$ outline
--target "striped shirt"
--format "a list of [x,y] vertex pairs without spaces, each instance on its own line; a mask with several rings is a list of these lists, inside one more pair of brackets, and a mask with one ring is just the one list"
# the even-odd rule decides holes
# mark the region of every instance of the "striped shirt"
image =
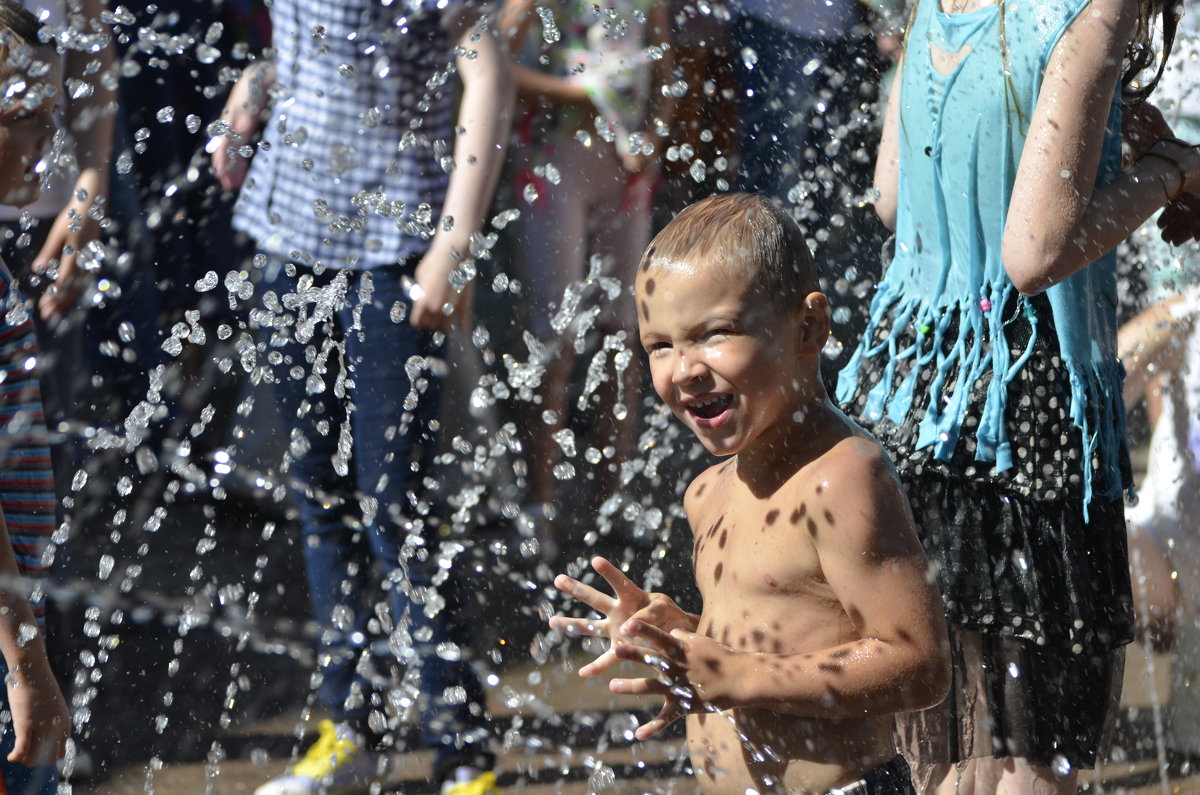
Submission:
[[448,182],[453,147],[452,112],[455,45],[441,25],[441,13],[452,0],[338,0],[276,0],[271,7],[276,80],[272,110],[235,210],[235,227],[253,237],[263,252],[307,264],[319,262],[332,267],[368,268],[393,263],[424,252],[435,229]]
[[42,584],[49,572],[48,546],[55,527],[55,493],[48,439],[38,379],[38,350],[31,318],[32,306],[18,291],[6,266],[0,260],[0,505],[20,573],[35,586],[31,601],[39,624],[44,623],[45,595]]

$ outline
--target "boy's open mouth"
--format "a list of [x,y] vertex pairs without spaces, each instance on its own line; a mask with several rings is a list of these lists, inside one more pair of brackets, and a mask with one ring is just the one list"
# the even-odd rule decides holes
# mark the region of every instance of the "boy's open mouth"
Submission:
[[707,396],[690,402],[686,405],[687,412],[700,419],[713,419],[722,414],[732,404],[733,398],[731,394]]

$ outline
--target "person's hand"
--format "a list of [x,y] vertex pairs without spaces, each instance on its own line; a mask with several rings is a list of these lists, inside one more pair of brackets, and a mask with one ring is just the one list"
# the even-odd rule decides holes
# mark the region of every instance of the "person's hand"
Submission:
[[30,767],[52,764],[63,756],[71,731],[71,720],[64,697],[53,676],[43,653],[42,660],[24,663],[11,672],[7,684],[7,691],[15,736],[15,745],[6,760]]
[[1200,195],[1193,193],[1184,193],[1174,201],[1164,207],[1157,221],[1163,241],[1178,247],[1191,240],[1200,240]]
[[439,236],[435,236],[432,246],[419,263],[414,273],[415,283],[412,289],[412,308],[409,318],[410,323],[415,327],[431,331],[448,332],[452,327],[467,331],[470,326],[474,292],[474,280],[468,281],[462,289],[458,289],[450,282],[450,274],[466,254]]
[[101,230],[100,221],[93,217],[93,203],[97,198],[95,186],[77,186],[71,200],[60,212],[53,222],[43,245],[32,264],[34,273],[48,273],[53,259],[58,262],[53,282],[38,299],[38,312],[45,321],[63,314],[72,308],[88,283],[89,274],[79,267],[79,257],[84,248],[100,238]]
[[637,153],[625,153],[621,154],[621,162],[624,169],[628,174],[634,175],[643,173],[649,168],[652,162],[652,157],[639,152]]
[[220,119],[227,125],[229,132],[215,137],[208,143],[206,150],[211,154],[214,172],[219,182],[226,190],[236,191],[241,188],[248,170],[249,159],[235,151],[253,139],[261,126],[263,113],[268,103],[268,89],[274,78],[273,69],[268,63],[249,67],[235,84],[221,113]]
[[680,608],[667,595],[648,592],[638,586],[606,558],[596,556],[591,561],[593,569],[612,587],[614,596],[610,596],[588,585],[566,575],[558,575],[554,581],[555,587],[565,594],[582,602],[601,615],[601,619],[589,619],[554,616],[549,621],[551,627],[569,634],[606,637],[610,642],[609,648],[592,662],[580,668],[579,676],[588,678],[600,675],[618,662],[615,647],[632,639],[622,633],[622,626],[633,619],[668,632],[674,629],[694,630],[696,625],[695,619]]
[[635,738],[646,741],[664,730],[673,722],[690,713],[720,710],[734,705],[729,701],[737,678],[732,669],[736,659],[741,653],[708,637],[680,629],[669,632],[632,618],[621,627],[622,632],[636,640],[614,647],[617,659],[644,664],[655,670],[655,676],[644,678],[614,678],[609,682],[612,693],[636,695],[662,695],[665,700],[660,712],[654,718],[635,729]]
[[1172,138],[1174,134],[1159,109],[1148,102],[1142,102],[1128,109],[1122,117],[1122,136],[1124,163],[1126,167],[1139,159],[1157,143],[1166,138]]

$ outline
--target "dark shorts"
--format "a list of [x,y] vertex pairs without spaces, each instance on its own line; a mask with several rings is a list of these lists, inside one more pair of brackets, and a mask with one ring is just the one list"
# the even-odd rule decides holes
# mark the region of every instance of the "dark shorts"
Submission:
[[889,761],[869,772],[856,782],[830,790],[828,795],[916,795],[912,782],[910,769],[904,757],[898,754]]

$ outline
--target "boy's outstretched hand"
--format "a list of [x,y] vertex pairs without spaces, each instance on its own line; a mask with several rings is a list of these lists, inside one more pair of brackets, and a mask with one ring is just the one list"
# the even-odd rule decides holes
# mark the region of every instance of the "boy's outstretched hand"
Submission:
[[634,639],[614,648],[617,659],[642,663],[655,670],[654,677],[626,679],[618,678],[611,680],[610,689],[613,693],[637,695],[662,695],[666,701],[657,716],[635,729],[635,738],[645,741],[658,734],[675,721],[689,713],[719,710],[735,706],[732,697],[737,675],[733,670],[741,653],[711,638],[677,628],[669,633],[634,618],[624,624],[622,631]]
[[600,675],[619,661],[614,649],[635,640],[623,626],[632,619],[667,633],[677,629],[693,632],[697,625],[697,617],[682,610],[667,596],[657,593],[650,593],[639,587],[607,559],[596,555],[591,561],[593,568],[612,587],[614,596],[607,595],[593,587],[566,575],[558,575],[553,585],[565,594],[577,599],[602,615],[601,619],[584,619],[555,616],[550,619],[550,626],[568,634],[608,637],[611,646],[596,659],[579,670],[580,677],[588,678]]

